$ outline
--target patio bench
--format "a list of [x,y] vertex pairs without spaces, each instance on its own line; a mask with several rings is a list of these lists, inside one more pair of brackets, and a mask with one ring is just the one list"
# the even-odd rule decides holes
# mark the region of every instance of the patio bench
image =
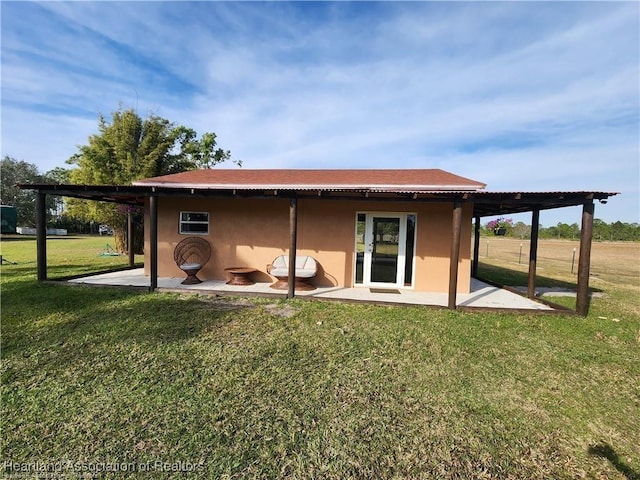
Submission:
[[[317,288],[309,283],[310,279],[316,276],[317,270],[317,262],[313,257],[307,256],[296,256],[295,275],[295,289],[304,291],[313,290]],[[272,276],[276,277],[277,281],[269,287],[280,290],[288,290],[289,260],[288,256],[282,255],[277,257],[271,264],[267,265],[267,272]]]

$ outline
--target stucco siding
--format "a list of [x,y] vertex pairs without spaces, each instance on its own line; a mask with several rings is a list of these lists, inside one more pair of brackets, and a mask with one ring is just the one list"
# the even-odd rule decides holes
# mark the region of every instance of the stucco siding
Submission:
[[[416,214],[417,230],[415,261],[414,287],[417,291],[448,292],[449,262],[451,242],[452,204],[445,203],[346,201],[315,199],[303,199],[298,201],[298,255],[312,255],[319,262],[319,273],[312,283],[325,286],[353,286],[354,276],[355,220],[357,212],[392,212]],[[252,278],[262,281],[270,281],[265,268],[278,255],[288,254],[289,238],[289,202],[285,199],[215,199],[160,197],[158,201],[158,274],[162,277],[178,277],[184,275],[173,262],[173,250],[176,244],[187,235],[179,235],[179,216],[181,211],[209,212],[209,234],[204,236],[212,246],[212,257],[199,276],[204,279],[225,279],[224,268],[235,266],[249,266],[260,270]],[[459,268],[458,293],[468,293],[470,286],[470,270],[471,204],[463,207],[463,225]],[[148,273],[149,257],[149,220],[147,203],[145,219],[145,269]]]

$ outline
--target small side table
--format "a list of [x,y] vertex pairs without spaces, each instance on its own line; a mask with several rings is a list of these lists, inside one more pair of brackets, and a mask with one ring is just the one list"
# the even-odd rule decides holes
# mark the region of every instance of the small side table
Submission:
[[249,278],[250,274],[256,272],[258,269],[247,267],[231,267],[223,269],[231,275],[230,281],[225,282],[230,285],[245,286],[253,285],[256,283]]

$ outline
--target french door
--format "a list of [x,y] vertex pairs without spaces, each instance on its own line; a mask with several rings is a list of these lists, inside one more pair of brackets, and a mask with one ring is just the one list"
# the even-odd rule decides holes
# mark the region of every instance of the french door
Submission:
[[411,214],[386,213],[361,213],[357,215],[356,228],[356,268],[355,283],[366,286],[393,287],[403,287],[412,286],[415,226],[415,215]]

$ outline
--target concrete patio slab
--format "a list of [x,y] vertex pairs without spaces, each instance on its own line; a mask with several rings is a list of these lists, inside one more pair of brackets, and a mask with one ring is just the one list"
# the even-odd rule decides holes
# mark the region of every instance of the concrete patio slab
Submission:
[[[448,298],[446,293],[431,293],[419,292],[409,289],[394,289],[393,293],[372,292],[368,287],[345,288],[341,287],[320,287],[315,290],[296,292],[296,296],[333,300],[393,303],[411,305],[438,306],[447,307]],[[500,288],[487,284],[476,279],[471,279],[471,293],[457,295],[457,306],[464,307],[507,309],[539,310],[554,311],[550,306],[534,301]],[[183,278],[158,278],[158,289],[183,292],[243,295],[262,295],[286,297],[286,292],[270,289],[271,283],[259,282],[250,286],[241,286],[227,285],[225,281],[209,280],[196,285],[181,285]],[[144,269],[136,269],[100,274],[69,280],[69,283],[80,284],[114,286],[148,287],[150,283],[149,277],[144,274]]]
[[[576,289],[571,289],[559,287],[536,287],[535,291],[535,295],[541,297],[573,297],[575,298],[577,294]],[[593,298],[602,298],[606,296],[603,292],[598,292],[590,291],[589,296]],[[515,286],[514,288],[518,291],[526,294],[528,286]]]

